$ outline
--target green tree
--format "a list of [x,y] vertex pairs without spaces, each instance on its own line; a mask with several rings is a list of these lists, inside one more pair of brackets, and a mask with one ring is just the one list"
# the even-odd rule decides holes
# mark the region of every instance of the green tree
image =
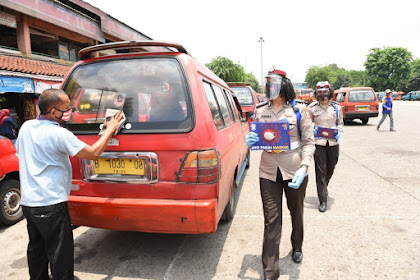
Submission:
[[348,73],[348,74],[350,78],[350,82],[351,86],[360,86],[360,87],[369,85],[367,83],[366,71],[353,70],[349,70]]
[[306,75],[305,81],[307,84],[308,88],[315,88],[318,81],[327,81],[330,75],[331,71],[331,70],[328,66],[322,67],[314,66],[312,66],[307,70]]
[[260,92],[260,87],[259,82],[256,78],[252,73],[246,73],[245,78],[245,82],[250,84],[250,85],[256,92]]
[[420,73],[420,59],[417,59],[413,60],[413,61],[411,65],[411,74],[414,75],[417,73]]
[[382,49],[376,48],[371,49],[364,64],[369,84],[377,91],[381,91],[387,88],[394,89],[394,90],[402,88],[407,82],[411,73],[412,54],[404,48],[398,47],[387,47]]
[[225,57],[221,57],[219,56],[215,58],[209,63],[205,65],[207,67],[223,80],[226,82],[244,82],[245,80],[245,73],[244,69],[241,65],[237,64],[236,64],[231,60]]
[[412,76],[411,76],[406,85],[403,89],[406,93],[407,92],[415,90],[420,90],[420,72],[419,72],[417,73],[416,73]]
[[351,85],[351,82],[350,77],[345,69],[340,67],[339,68],[337,64],[331,64],[326,67],[329,67],[331,71],[330,72],[328,78],[328,80],[332,86],[336,89],[343,87],[347,87]]

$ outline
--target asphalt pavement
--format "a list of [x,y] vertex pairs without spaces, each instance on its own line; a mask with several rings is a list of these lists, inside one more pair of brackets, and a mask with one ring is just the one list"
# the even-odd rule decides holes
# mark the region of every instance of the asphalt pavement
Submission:
[[[389,132],[389,118],[384,123],[380,131],[375,130],[380,118],[371,118],[366,126],[357,121],[345,125],[340,146],[340,158],[329,187],[328,209],[325,213],[319,213],[313,164],[310,168],[308,188],[304,207],[305,235],[303,247],[304,258],[300,265],[292,262],[290,238],[291,228],[290,215],[284,202],[283,207],[283,232],[280,248],[280,279],[420,279],[420,102],[395,101],[395,132]],[[220,223],[216,233],[205,235],[178,235],[115,231],[83,227],[73,230],[75,242],[75,274],[80,280],[119,279],[262,279],[261,253],[264,222],[258,182],[258,169],[260,152],[251,152],[251,166],[236,193],[237,198],[236,215],[231,223]],[[26,221],[22,220],[14,226],[0,228],[0,279],[29,279],[26,255],[27,242]]]

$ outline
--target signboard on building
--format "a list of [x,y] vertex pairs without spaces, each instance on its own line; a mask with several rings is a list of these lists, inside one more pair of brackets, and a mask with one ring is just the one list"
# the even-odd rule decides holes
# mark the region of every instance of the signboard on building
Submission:
[[54,88],[55,89],[59,89],[61,84],[60,82],[45,81],[36,79],[34,79],[35,91],[36,94],[40,94],[45,90]]
[[15,15],[9,14],[2,11],[0,11],[0,25],[1,25],[13,28],[17,28],[16,18]]
[[30,78],[20,77],[4,76],[0,76],[0,94],[8,92],[25,93],[34,93],[34,84],[32,79]]

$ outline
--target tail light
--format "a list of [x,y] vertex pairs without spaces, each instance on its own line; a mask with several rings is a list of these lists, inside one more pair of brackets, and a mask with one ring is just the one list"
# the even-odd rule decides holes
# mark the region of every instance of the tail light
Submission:
[[210,150],[200,151],[193,151],[188,153],[185,157],[182,164],[177,176],[177,182],[192,183],[196,184],[213,183],[219,181],[220,177],[220,160],[219,153],[214,149]]

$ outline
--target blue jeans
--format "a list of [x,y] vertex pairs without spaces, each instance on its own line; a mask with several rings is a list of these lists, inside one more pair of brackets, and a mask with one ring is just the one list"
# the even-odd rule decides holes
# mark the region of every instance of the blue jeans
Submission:
[[383,122],[384,122],[386,117],[389,115],[390,121],[390,130],[393,130],[394,125],[394,121],[393,114],[392,112],[388,113],[384,113],[382,114],[382,118],[379,123],[378,125],[378,129],[380,127]]

